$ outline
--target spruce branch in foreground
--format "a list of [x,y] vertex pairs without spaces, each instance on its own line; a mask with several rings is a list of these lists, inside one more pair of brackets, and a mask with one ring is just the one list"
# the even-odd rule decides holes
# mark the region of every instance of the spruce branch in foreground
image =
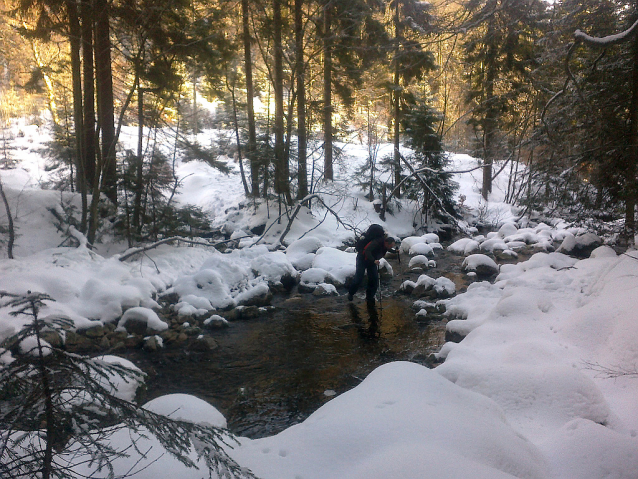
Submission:
[[[0,291],[0,308],[10,308],[12,316],[30,318],[17,332],[0,343],[0,477],[8,479],[34,477],[45,479],[77,479],[88,476],[96,478],[122,478],[132,476],[150,465],[146,456],[150,451],[147,440],[155,440],[163,450],[188,467],[208,468],[210,477],[245,479],[256,478],[250,471],[239,466],[225,451],[236,441],[231,433],[225,429],[175,420],[156,414],[118,396],[115,381],[141,382],[144,376],[142,372],[103,360],[70,353],[52,346],[44,340],[45,333],[54,332],[64,338],[64,331],[74,326],[70,319],[43,315],[44,306],[53,299],[44,294],[31,292],[21,295]],[[119,459],[127,459],[129,469],[125,471],[117,469]]]

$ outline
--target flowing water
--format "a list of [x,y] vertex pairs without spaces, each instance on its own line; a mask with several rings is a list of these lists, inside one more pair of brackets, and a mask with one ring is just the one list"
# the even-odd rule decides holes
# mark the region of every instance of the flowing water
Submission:
[[[428,317],[429,321],[418,321],[412,308],[414,298],[394,294],[404,279],[416,279],[419,273],[405,273],[405,266],[392,261],[396,277],[381,282],[381,299],[374,308],[368,308],[362,296],[349,303],[343,290],[341,296],[319,298],[307,293],[278,296],[274,299],[275,312],[264,318],[233,321],[229,328],[208,333],[218,342],[219,348],[206,352],[190,351],[182,345],[169,346],[155,353],[148,353],[142,350],[131,350],[125,355],[148,374],[145,401],[169,393],[191,394],[207,401],[221,411],[227,419],[229,429],[236,434],[253,438],[274,434],[303,420],[334,396],[353,388],[378,366],[391,361],[404,360],[427,364],[429,355],[439,350],[444,341],[445,319]],[[465,288],[463,275],[458,274],[458,259],[450,257],[453,263],[445,264],[445,258],[437,257],[438,269],[427,273],[437,278],[443,270],[461,288]]]

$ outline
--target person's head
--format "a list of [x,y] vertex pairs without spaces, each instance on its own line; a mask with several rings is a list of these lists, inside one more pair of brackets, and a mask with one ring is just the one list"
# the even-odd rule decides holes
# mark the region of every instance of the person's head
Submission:
[[389,236],[386,236],[384,239],[384,244],[385,248],[389,250],[394,248],[396,245],[396,241],[393,237]]

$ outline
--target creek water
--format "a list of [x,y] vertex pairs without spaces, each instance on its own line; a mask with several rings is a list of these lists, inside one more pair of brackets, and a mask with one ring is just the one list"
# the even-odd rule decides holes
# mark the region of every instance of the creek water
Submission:
[[[345,288],[340,290],[340,296],[316,297],[309,293],[276,294],[273,301],[274,312],[256,319],[232,321],[229,328],[205,332],[215,339],[219,347],[211,351],[192,351],[188,344],[170,344],[156,352],[147,352],[141,349],[131,349],[118,353],[132,361],[148,375],[142,402],[170,393],[190,394],[209,402],[225,415],[230,430],[237,435],[255,438],[272,435],[302,421],[333,397],[355,387],[375,368],[387,362],[405,360],[431,366],[430,355],[439,351],[444,342],[447,318],[440,314],[428,314],[426,320],[419,320],[413,307],[416,298],[397,293],[402,282],[409,279],[415,282],[421,273],[436,278],[444,276],[455,282],[457,294],[464,292],[472,281],[478,280],[460,272],[464,257],[450,252],[445,247],[435,252],[436,267],[426,271],[409,271],[407,254],[400,263],[397,258],[389,259],[395,275],[381,280],[380,299],[372,309],[367,307],[362,290],[352,304],[347,301]],[[518,259],[498,260],[502,263],[522,261],[530,257],[534,249],[519,252]]]
[[208,333],[220,344],[217,349],[205,352],[190,351],[183,346],[168,346],[155,354],[131,349],[125,356],[148,374],[143,402],[164,394],[177,393],[191,394],[207,401],[221,411],[227,419],[229,430],[238,435],[254,438],[275,434],[292,425],[302,421],[332,397],[356,386],[375,368],[390,361],[405,360],[427,364],[429,355],[439,350],[444,341],[445,324],[443,320],[418,321],[412,308],[413,299],[393,293],[404,278],[396,276],[381,283],[381,300],[371,309],[360,296],[349,304],[345,295],[319,298],[307,293],[275,297],[275,311],[266,317],[232,322],[229,328]]

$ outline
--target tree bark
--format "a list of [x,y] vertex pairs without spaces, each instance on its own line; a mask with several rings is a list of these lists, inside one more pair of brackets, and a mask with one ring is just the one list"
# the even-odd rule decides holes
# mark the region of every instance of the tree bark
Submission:
[[76,181],[77,189],[80,193],[82,201],[83,220],[80,229],[86,234],[86,212],[88,207],[87,198],[87,182],[85,168],[85,156],[83,136],[84,127],[83,112],[81,66],[81,52],[82,34],[79,16],[78,7],[76,0],[68,0],[67,4],[67,8],[70,31],[70,45],[72,77],[73,110],[75,139],[75,143]]
[[400,51],[400,9],[399,2],[396,0],[394,17],[395,29],[395,39],[394,64],[394,88],[392,94],[394,119],[393,128],[394,143],[393,154],[394,180],[397,198],[401,198],[400,188],[396,189],[401,184],[400,144],[401,98],[399,57]]
[[7,217],[8,222],[8,226],[9,240],[7,246],[7,255],[9,259],[13,259],[13,248],[15,240],[15,230],[13,220],[9,203],[5,193],[3,187],[1,179],[0,180],[0,196],[2,199],[5,209]]
[[305,75],[303,29],[303,19],[302,17],[304,0],[295,0],[295,30],[296,52],[297,95],[297,127],[298,149],[298,198],[301,199],[308,195],[307,164],[307,147],[306,120]]
[[[95,105],[94,64],[93,31],[94,23],[92,17],[92,9],[90,0],[82,0],[81,9],[82,62],[83,78],[83,117],[82,134],[84,150],[83,158],[85,179],[87,186],[87,192],[92,189],[95,181],[96,171],[95,120]],[[86,233],[86,216],[87,212],[83,211],[83,219],[84,233]]]
[[638,165],[638,36],[634,35],[632,42],[633,54],[632,89],[630,128],[630,153],[628,163],[627,176],[628,186],[627,196],[625,200],[625,228],[627,232],[633,238],[636,232],[635,215],[635,210],[638,193],[637,169]]
[[243,32],[244,54],[244,67],[246,80],[247,102],[248,132],[248,151],[247,155],[249,159],[251,168],[251,193],[253,197],[259,197],[259,163],[256,154],[257,147],[256,134],[256,127],[254,109],[254,89],[252,68],[251,41],[249,23],[249,5],[248,0],[242,0],[242,20]]
[[281,0],[274,0],[273,5],[273,22],[274,76],[275,114],[274,128],[275,140],[274,150],[275,156],[275,191],[285,196],[287,202],[291,204],[290,190],[286,173],[287,169],[285,164],[286,160],[285,156],[284,135],[284,109],[283,86],[283,62],[282,29]]
[[97,85],[97,91],[99,124],[102,135],[102,189],[105,194],[113,203],[117,205],[117,176],[115,146],[115,136],[114,103],[112,77],[111,58],[110,25],[108,0],[95,0],[96,27],[95,32],[95,61]]
[[324,67],[324,90],[323,99],[324,107],[323,111],[324,115],[324,180],[333,180],[333,135],[332,114],[333,110],[332,101],[332,55],[331,36],[332,20],[330,0],[328,0],[324,7],[324,29],[323,33]]
[[488,32],[487,37],[489,42],[487,58],[485,68],[487,69],[486,76],[485,94],[486,112],[483,124],[484,132],[484,163],[482,185],[482,196],[486,202],[492,190],[492,168],[495,150],[496,130],[496,121],[497,113],[494,104],[494,85],[496,78],[496,59],[498,46],[494,44],[494,27],[493,22],[488,22]]

